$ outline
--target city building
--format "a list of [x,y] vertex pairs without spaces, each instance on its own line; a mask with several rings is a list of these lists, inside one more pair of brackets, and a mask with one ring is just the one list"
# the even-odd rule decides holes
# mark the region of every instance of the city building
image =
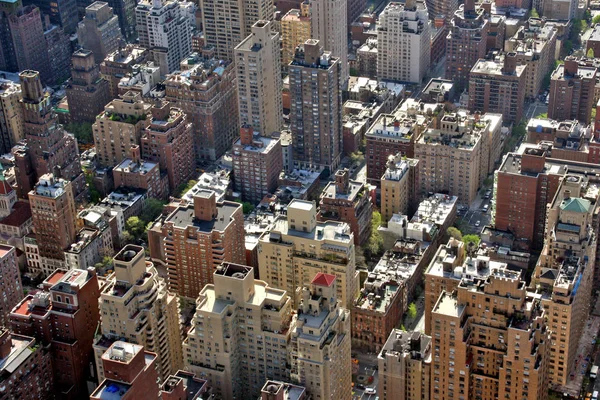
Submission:
[[449,193],[457,196],[461,204],[471,204],[476,197],[479,188],[488,174],[488,168],[490,147],[489,138],[490,122],[476,114],[472,116],[460,113],[450,113],[443,116],[438,129],[431,128],[427,129],[415,144],[414,157],[419,160],[420,179],[419,179],[421,196],[425,196],[429,193]]
[[118,22],[118,18],[113,12],[112,8],[106,2],[96,1],[85,8],[85,15],[82,21],[78,23],[77,31],[77,35],[79,43],[83,48],[91,51],[94,57],[95,63],[99,65],[104,60],[106,56],[118,50],[122,40],[121,32]]
[[100,361],[105,372],[105,378],[90,396],[90,400],[103,400],[111,398],[118,394],[118,398],[122,400],[131,400],[141,398],[153,399],[158,397],[159,393],[157,366],[157,354],[144,350],[144,346],[122,341],[115,341],[102,355]]
[[128,44],[108,54],[99,64],[100,72],[102,77],[109,82],[111,99],[117,99],[119,92],[118,86],[122,78],[128,74],[133,72],[133,66],[143,64],[148,56],[148,50],[135,44]]
[[206,285],[212,283],[213,273],[218,266],[224,262],[229,262],[243,264],[245,260],[244,239],[244,227],[242,205],[234,202],[227,201],[217,202],[215,193],[208,190],[200,190],[194,195],[192,203],[180,206],[171,213],[162,224],[153,226],[149,231],[149,241],[152,254],[160,254],[160,258],[167,268],[169,289],[181,296],[195,299],[202,288]]
[[239,122],[241,126],[250,125],[262,135],[269,136],[273,133],[281,131],[283,118],[280,41],[280,37],[278,33],[272,30],[272,25],[270,21],[259,20],[252,27],[251,34],[238,44],[234,49],[234,53],[237,77],[238,101]]
[[266,136],[255,131],[248,125],[243,125],[240,131],[240,139],[233,144],[232,152],[235,190],[240,192],[243,200],[254,204],[259,203],[266,195],[274,193],[278,185],[278,179],[283,167],[283,160],[280,139]]
[[259,400],[305,400],[309,397],[304,387],[282,382],[278,381],[268,380],[261,390],[261,394]]
[[594,106],[594,94],[597,77],[597,68],[592,66],[579,65],[579,60],[568,55],[565,59],[564,64],[558,65],[551,76],[548,111],[548,117],[559,121],[575,119],[587,125],[590,122],[591,112]]
[[20,302],[24,295],[17,258],[17,249],[11,246],[0,244],[0,274],[2,278],[0,281],[0,286],[3,296],[0,300],[0,326],[5,327],[9,327],[9,314],[14,307]]
[[171,74],[164,83],[166,92],[166,100],[183,110],[193,124],[194,143],[197,160],[217,160],[227,151],[238,136],[240,126],[238,120],[236,80],[235,66],[232,62],[212,58],[208,58],[195,54],[182,64],[187,69],[181,68],[182,71]]
[[[364,152],[363,144],[367,130],[375,120],[385,109],[385,103],[376,99],[368,103],[352,100],[347,100],[343,105],[343,115],[342,119],[343,127],[343,156],[351,156],[352,153],[363,150]],[[375,61],[372,65],[376,65]]]
[[471,69],[469,81],[469,110],[485,113],[497,113],[502,114],[504,122],[520,122],[523,114],[526,86],[526,73],[527,65],[518,65],[518,59],[515,53],[507,53],[502,56],[496,56],[492,59],[479,59]]
[[4,388],[0,392],[1,398],[34,398],[45,399],[52,397],[53,381],[51,359],[48,349],[39,345],[35,338],[12,333],[5,327],[0,332],[0,378],[4,383]]
[[202,24],[206,45],[214,48],[215,56],[224,60],[234,60],[234,48],[251,34],[251,27],[259,20],[272,21],[274,16],[275,9],[273,0],[260,1],[240,0],[200,0],[199,7],[202,11]]
[[379,398],[383,400],[401,399],[412,400],[420,399],[425,400],[430,400],[432,349],[432,338],[420,332],[410,332],[393,329],[378,356],[379,379],[378,394]]
[[129,72],[119,80],[117,87],[118,94],[123,95],[130,91],[134,91],[140,93],[142,97],[155,97],[160,98],[165,91],[156,86],[162,81],[160,67],[154,61],[147,61],[147,62],[133,66],[131,72]]
[[418,200],[420,197],[420,186],[419,182],[420,176],[419,169],[420,167],[419,160],[404,158],[399,155],[389,155],[385,172],[381,178],[381,204],[380,209],[382,221],[387,224],[393,214],[412,215],[412,212],[416,210]]
[[147,161],[141,158],[139,146],[131,145],[131,158],[127,158],[112,169],[115,187],[126,187],[146,190],[148,198],[154,198],[163,200],[168,197],[169,189],[169,183],[167,174],[162,173],[158,162]]
[[377,71],[378,51],[378,42],[377,38],[368,38],[364,44],[357,49],[356,53],[358,68],[358,75],[362,77],[368,77],[371,79],[376,79],[378,75]]
[[600,26],[597,25],[593,27],[591,35],[589,37],[586,42],[586,47],[585,51],[587,53],[591,49],[595,57],[596,54],[600,55]]
[[115,14],[118,18],[122,34],[127,41],[132,41],[137,37],[136,30],[136,0],[107,0],[107,2]]
[[469,73],[478,60],[485,57],[486,53],[486,38],[488,34],[489,22],[482,7],[475,7],[474,0],[468,0],[453,13],[452,21],[448,20],[449,26],[446,41],[446,66],[445,75],[447,79],[451,79],[459,88],[465,88],[469,82]]
[[312,278],[319,272],[336,276],[339,282],[337,286],[337,298],[350,310],[358,293],[358,272],[355,267],[354,240],[350,226],[345,222],[317,222],[317,208],[314,202],[293,199],[289,204],[286,215],[276,217],[271,230],[264,233],[259,240],[259,277],[270,285],[288,291],[296,306],[300,303],[296,289],[311,282]]
[[550,344],[550,335],[546,325],[546,314],[538,295],[528,292],[520,272],[509,270],[505,264],[494,262],[485,257],[467,258],[464,264],[452,269],[452,255],[447,255],[443,261],[436,259],[428,272],[446,280],[456,280],[456,291],[450,292],[427,282],[426,289],[441,290],[431,313],[431,337],[435,338],[432,344],[431,381],[430,399],[457,399],[468,396],[478,396],[482,398],[529,399],[548,399],[548,356]]
[[578,6],[578,2],[569,0],[550,0],[542,2],[541,6],[542,14],[545,18],[556,20],[571,20],[576,18],[577,14]]
[[362,182],[354,180],[350,180],[348,169],[335,171],[335,182],[328,182],[326,186],[321,194],[317,219],[322,222],[331,221],[345,222],[349,225],[353,234],[355,245],[359,246],[367,242],[371,235],[371,231],[373,208],[369,192],[369,188]]
[[151,50],[159,48],[163,56],[166,51],[166,60],[155,60],[160,66],[162,75],[166,75],[179,69],[179,63],[191,54],[191,29],[188,18],[180,2],[172,0],[143,0],[137,4],[135,11],[135,21],[140,45]]
[[80,229],[74,241],[65,252],[65,267],[68,269],[84,269],[89,266],[93,266],[103,261],[104,257],[112,255],[114,252],[111,232],[108,228],[103,231],[92,228],[85,227]]
[[48,174],[40,176],[39,181],[29,195],[29,199],[35,233],[39,246],[39,255],[41,259],[41,271],[43,276],[49,276],[57,267],[64,267],[65,253],[76,239],[76,212],[72,184],[66,180]]
[[390,2],[380,14],[377,25],[377,79],[416,83],[421,83],[430,68],[430,48],[431,36],[429,25],[427,8],[424,1],[410,0],[406,3]]
[[123,237],[125,229],[125,223],[131,216],[139,216],[142,211],[145,207],[148,199],[147,191],[140,189],[122,187],[116,189],[110,193],[97,204],[107,209],[111,216],[115,218],[115,223],[112,225],[115,226],[118,237],[119,246],[123,245],[120,241]]
[[181,198],[193,204],[193,196],[201,190],[210,190],[215,192],[217,202],[221,202],[232,195],[232,181],[230,171],[223,169],[221,169],[214,172],[205,172],[201,174],[194,186],[181,196]]
[[347,24],[343,21],[347,21],[347,0],[309,0],[310,4],[311,22],[311,38],[318,41],[323,50],[330,53],[332,57],[339,61],[339,75],[340,87],[344,87],[349,78],[348,55],[348,31]]
[[[112,370],[103,363],[105,352],[112,347],[116,346],[120,338],[125,338],[131,343],[155,353],[158,376],[163,381],[171,374],[182,368],[183,362],[178,302],[177,296],[169,292],[164,281],[159,275],[153,264],[145,259],[144,248],[128,244],[113,259],[114,274],[109,277],[99,296],[100,311],[102,316],[102,322],[93,346],[96,359],[97,376],[100,382],[104,379],[113,379]],[[157,380],[155,376],[152,382],[156,384]]]
[[167,173],[170,193],[175,191],[177,187],[188,182],[195,170],[195,159],[192,127],[186,115],[181,109],[174,107],[167,101],[158,101],[152,106],[150,116],[145,120],[150,123],[141,131],[141,150],[144,159],[150,161],[159,163],[159,168]]
[[386,252],[373,269],[369,272],[358,297],[351,310],[352,324],[352,347],[363,351],[378,352],[383,348],[390,334],[402,322],[402,318],[414,296],[417,285],[421,282],[425,268],[429,263],[433,248],[429,243],[411,239],[401,239],[396,241],[394,247]]
[[[196,303],[196,309],[191,328],[184,343],[186,369],[207,380],[216,395],[225,400],[240,398],[258,398],[266,379],[288,380],[290,375],[289,363],[290,339],[292,332],[293,311],[291,298],[282,290],[273,288],[263,281],[255,280],[252,267],[227,262],[220,265],[214,273],[213,284],[206,285],[199,293]],[[247,320],[250,324],[239,324],[239,320]]]
[[289,64],[294,58],[296,48],[311,38],[311,24],[310,3],[305,1],[300,4],[300,9],[291,9],[281,18],[280,23],[281,45],[281,61],[282,68],[287,68]]
[[73,50],[70,36],[65,33],[63,29],[58,26],[48,24],[47,20],[44,20],[45,24],[44,38],[46,42],[48,60],[50,60],[50,68],[52,75],[52,82],[57,85],[67,81],[70,76],[71,57]]
[[55,2],[45,1],[40,1],[26,0],[22,2],[26,6],[34,5],[40,8],[40,13],[43,15],[47,15],[52,24],[60,26],[69,35],[76,33],[77,25],[79,21],[79,17],[77,7],[77,0],[59,0]]
[[198,378],[192,373],[181,370],[180,369],[177,373],[170,375],[164,382],[161,387],[159,398],[162,400],[171,400],[202,399],[211,395],[212,391],[206,380]]
[[143,101],[139,93],[129,92],[113,100],[104,106],[104,111],[98,114],[93,125],[92,125],[97,161],[100,166],[111,168],[119,164],[131,155],[131,147],[140,145],[142,132],[149,125],[148,115],[152,106]]
[[8,80],[0,80],[0,153],[5,154],[10,153],[12,147],[24,138],[23,116],[20,102],[22,98],[22,94],[20,85]]
[[[342,146],[342,120],[341,65],[344,61],[332,56],[332,53],[323,51],[322,44],[319,40],[310,39],[296,49],[294,59],[288,67],[291,103],[290,114],[290,129],[293,136],[294,162],[304,168],[327,169],[331,171],[335,170],[340,162]],[[345,16],[332,21],[332,25],[341,25],[337,21],[345,20]],[[345,0],[337,0],[332,3],[341,3]]]
[[80,269],[66,270],[57,268],[42,284],[42,289],[34,294],[29,294],[15,306],[9,316],[11,329],[16,334],[32,336],[49,352],[52,359],[52,367],[47,370],[54,375],[54,393],[56,397],[64,399],[78,399],[88,395],[87,384],[90,363],[92,362],[92,344],[100,319],[98,300],[100,293],[98,280],[94,267],[84,270]]
[[108,81],[100,77],[99,69],[94,60],[94,54],[88,50],[81,49],[73,53],[72,61],[71,78],[68,83],[66,89],[67,98],[69,105],[69,112],[71,120],[78,123],[87,122],[94,122],[97,115],[101,113],[104,107],[110,100],[110,89]]
[[297,314],[293,316],[291,331],[291,342],[289,346],[291,357],[291,380],[297,382],[302,382],[309,394],[317,399],[350,399],[352,395],[351,380],[352,376],[351,357],[351,341],[350,334],[351,328],[350,311],[343,306],[344,302],[338,298],[338,291],[336,285],[339,279],[334,275],[323,273],[318,273],[311,278],[310,285],[302,285],[300,291],[300,301]]
[[592,303],[591,295],[593,282],[597,242],[597,222],[593,221],[597,212],[598,185],[591,185],[582,177],[567,173],[561,181],[554,197],[548,208],[546,223],[546,240],[532,277],[531,287],[541,298],[542,305],[547,313],[553,317],[547,321],[552,343],[548,365],[550,382],[555,385],[565,385],[569,382],[578,362],[578,349],[580,340],[587,340],[583,333]]
[[368,2],[365,0],[347,0],[347,25],[350,26],[354,21],[358,19],[363,12],[367,9]]
[[527,26],[521,26],[513,37],[508,40],[505,49],[508,52],[515,52],[518,62],[528,66],[525,70],[526,97],[530,99],[536,98],[540,93],[543,81],[552,70],[554,68],[557,34],[555,27],[548,25],[541,26],[537,21],[529,20]]
[[429,14],[433,19],[440,18],[445,25],[449,25],[459,7],[458,0],[444,0],[440,1],[428,0],[426,3]]

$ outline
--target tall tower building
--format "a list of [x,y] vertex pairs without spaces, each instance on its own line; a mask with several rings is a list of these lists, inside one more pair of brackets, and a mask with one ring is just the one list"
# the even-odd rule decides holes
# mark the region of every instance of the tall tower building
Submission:
[[347,19],[347,0],[310,0],[311,14],[311,38],[318,40],[325,51],[330,52],[332,56],[338,59],[340,64],[340,86],[344,87],[349,77],[348,54],[348,26],[345,22]]
[[[157,246],[167,267],[169,288],[178,295],[195,299],[202,288],[207,284],[212,283],[214,271],[222,262],[245,263],[244,232],[242,206],[238,203],[226,201],[217,203],[215,192],[208,190],[200,190],[194,195],[193,204],[178,207],[159,225],[152,228],[149,241],[151,247]],[[156,237],[156,241],[151,238]]]
[[187,183],[190,178],[195,171],[195,158],[191,124],[187,116],[181,109],[171,106],[170,102],[157,100],[152,108],[148,126],[142,132],[141,145],[143,159],[151,161],[158,161],[160,169],[167,172],[170,192],[174,191],[179,185]]
[[39,7],[42,15],[47,15],[51,23],[54,25],[60,26],[68,35],[76,33],[77,25],[79,21],[79,17],[77,9],[77,0],[38,1],[32,0],[24,0],[23,3],[26,7],[31,5]]
[[68,181],[47,174],[40,177],[39,181],[29,195],[29,199],[36,238],[39,246],[39,254],[41,259],[48,259],[47,263],[42,262],[42,275],[47,276],[64,263],[64,253],[74,241],[77,233],[76,226],[76,216],[75,203],[73,195],[72,184]]
[[594,92],[595,84],[598,73],[598,69],[593,66],[588,66],[583,62],[580,64],[576,58],[570,56],[565,59],[564,64],[558,65],[551,75],[551,79],[549,96],[548,117],[559,121],[572,119],[576,119],[583,123],[587,124],[590,120],[591,112],[594,106]]
[[202,11],[202,24],[207,45],[213,47],[215,50],[216,57],[226,60],[233,60],[234,56],[234,48],[252,33],[251,27],[257,22],[261,20],[266,21],[272,21],[275,10],[273,0],[200,0],[200,8]]
[[429,29],[428,12],[424,1],[410,0],[403,4],[394,2],[388,4],[380,15],[377,25],[377,79],[386,80],[420,83],[429,71],[430,61],[431,34]]
[[108,54],[112,53],[118,49],[122,38],[117,16],[113,12],[112,8],[105,2],[97,1],[85,8],[85,15],[82,21],[78,23],[77,33],[79,44],[85,49],[92,51],[96,64],[100,64]]
[[340,162],[342,147],[342,134],[341,61],[331,53],[323,51],[320,40],[309,39],[301,46],[297,48],[293,62],[289,65],[290,93],[291,100],[290,117],[290,129],[293,135],[294,161],[303,167],[335,170]]
[[143,0],[136,6],[136,27],[139,38],[139,42],[141,46],[149,49],[159,48],[166,49],[167,54],[166,59],[166,65],[160,65],[161,69],[161,75],[165,75],[179,69],[179,63],[191,53],[191,28],[189,23],[189,19],[178,1],[170,0]]
[[136,22],[135,20],[136,0],[107,0],[108,5],[113,9],[113,11],[118,18],[120,28],[123,36],[127,42],[132,42],[136,37]]
[[270,21],[259,20],[253,25],[251,34],[235,47],[235,63],[237,75],[239,123],[243,126],[250,125],[258,132],[265,136],[270,136],[273,132],[281,132],[283,119],[281,66],[279,36],[277,32],[272,31],[272,25]]
[[427,8],[432,19],[440,17],[444,19],[445,24],[449,24],[458,8],[458,0],[427,0]]
[[71,73],[72,77],[67,84],[66,92],[69,105],[69,111],[71,118],[74,122],[94,122],[96,117],[110,100],[110,89],[109,82],[100,76],[98,65],[94,60],[94,54],[89,50],[81,49],[72,54],[72,68]]
[[111,344],[121,338],[126,338],[131,343],[142,346],[157,355],[156,363],[159,377],[163,380],[182,367],[183,362],[179,319],[178,300],[176,296],[168,291],[165,283],[151,262],[145,260],[144,248],[128,244],[113,259],[115,274],[110,278],[100,294],[100,309],[102,316],[101,335],[94,344],[98,380],[110,379],[110,373],[102,367],[101,357]]
[[3,154],[10,153],[14,145],[24,138],[23,116],[20,102],[22,98],[21,86],[8,80],[4,81],[0,81],[0,150]]
[[13,308],[22,300],[24,293],[20,275],[19,267],[17,263],[16,248],[8,245],[0,244],[0,274],[3,278],[0,282],[0,291],[4,294],[0,300],[0,326],[5,327],[9,327],[9,314]]
[[452,80],[463,89],[469,83],[469,74],[478,59],[484,58],[486,54],[486,39],[489,27],[489,22],[485,15],[484,9],[480,7],[475,7],[473,0],[467,0],[457,11],[453,13],[451,23],[449,20],[449,31],[446,40],[446,77]]
[[[289,380],[288,354],[290,342],[292,315],[292,301],[285,291],[273,288],[263,281],[255,280],[252,267],[232,263],[223,263],[214,273],[213,284],[206,285],[199,293],[191,329],[184,343],[186,369],[207,380],[214,391],[225,400],[244,398],[257,398],[266,379]],[[215,308],[214,304],[219,304],[220,308]],[[239,323],[242,319],[249,323]]]
[[311,38],[311,19],[310,4],[307,0],[300,4],[300,9],[291,9],[280,19],[280,27],[282,46],[282,68],[287,69],[289,63],[293,60],[296,48]]
[[302,382],[309,394],[318,399],[352,399],[351,377],[352,373],[351,358],[350,312],[337,297],[336,276],[324,273],[317,273],[308,285],[303,286],[301,290],[301,301],[298,307],[298,311],[292,323],[290,351],[291,355],[291,379],[296,382]]

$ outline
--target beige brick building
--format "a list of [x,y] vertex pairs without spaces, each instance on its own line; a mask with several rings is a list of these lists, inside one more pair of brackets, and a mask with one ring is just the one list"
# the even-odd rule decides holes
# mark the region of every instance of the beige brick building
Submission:
[[386,171],[381,178],[381,205],[380,210],[383,222],[387,223],[393,214],[411,215],[408,213],[416,208],[419,197],[420,190],[419,179],[419,160],[405,158],[399,155],[391,155],[388,159]]
[[311,38],[311,28],[310,5],[308,1],[300,3],[300,9],[291,9],[281,18],[280,25],[280,30],[282,42],[282,67],[287,68],[288,64],[293,60],[296,48],[307,40]]
[[24,131],[22,111],[20,103],[22,97],[21,86],[8,80],[4,80],[0,82],[0,150],[4,154],[9,153],[15,144],[24,138]]
[[345,307],[350,308],[358,293],[358,273],[355,267],[355,249],[353,235],[348,224],[344,222],[317,222],[317,210],[314,202],[294,199],[288,206],[287,215],[278,217],[274,222],[272,229],[264,233],[259,240],[259,276],[271,286],[286,290],[294,300],[294,304],[298,305],[300,300],[297,288],[308,284],[317,273],[321,272],[337,276],[338,281],[337,288],[337,296]]
[[102,360],[102,356],[112,343],[122,338],[126,338],[128,342],[141,346],[157,355],[156,363],[159,377],[163,380],[183,366],[181,335],[179,321],[178,298],[173,294],[168,292],[164,280],[158,276],[158,272],[151,262],[145,260],[144,248],[128,244],[113,258],[114,274],[109,276],[100,296],[101,325],[98,336],[94,344],[98,380],[102,381],[105,377]]
[[199,293],[191,329],[184,343],[186,369],[207,380],[215,393],[225,400],[244,398],[258,398],[266,378],[287,381],[289,378],[289,360],[288,353],[290,342],[292,318],[292,301],[285,291],[273,288],[263,281],[255,280],[252,267],[230,263],[224,263],[215,270],[213,284],[208,284]]

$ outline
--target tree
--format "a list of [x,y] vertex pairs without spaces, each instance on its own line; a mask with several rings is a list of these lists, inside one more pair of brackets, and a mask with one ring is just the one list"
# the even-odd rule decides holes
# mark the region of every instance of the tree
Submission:
[[591,48],[587,50],[586,57],[589,58],[595,58],[594,55],[594,50]]
[[458,228],[454,227],[449,227],[447,230],[447,234],[451,237],[458,240],[462,240],[462,234],[461,232]]
[[367,243],[366,250],[372,255],[380,254],[383,250],[383,238],[379,232],[378,229],[381,225],[382,220],[381,215],[378,211],[374,211],[372,215],[371,228],[371,235]]
[[173,194],[173,196],[177,198],[181,198],[185,193],[191,189],[197,184],[197,180],[191,180],[186,183],[183,183],[178,186],[175,190]]
[[73,134],[79,143],[84,144],[93,144],[93,131],[91,123],[71,123],[64,126],[66,131]]
[[355,249],[355,262],[356,268],[362,269],[366,269],[368,267],[367,266],[364,254],[364,249],[360,246],[356,246]]
[[248,202],[242,202],[243,212],[244,215],[250,214],[255,208],[256,207],[252,204]]
[[593,109],[592,107],[590,122],[591,124],[595,123],[597,113],[597,109],[595,106]]
[[144,210],[140,216],[141,220],[146,224],[155,220],[162,212],[166,204],[166,202],[159,200],[155,198],[149,198],[147,202],[146,206]]
[[353,166],[357,166],[363,163],[364,161],[364,155],[362,152],[358,151],[350,154],[350,158],[352,165]]
[[465,244],[472,243],[477,247],[479,244],[481,240],[479,236],[474,234],[470,234],[463,236],[462,240]]
[[538,12],[534,7],[531,12],[531,17],[534,18],[538,18],[540,17]]
[[90,202],[95,204],[99,202],[101,198],[100,193],[96,188],[93,181],[93,177],[92,173],[87,173],[86,171],[85,175],[86,185],[87,185],[90,196]]
[[594,24],[600,23],[600,14],[597,14],[597,15],[593,17],[592,22]]
[[142,219],[137,216],[133,216],[128,218],[125,225],[126,231],[131,235],[131,239],[135,242],[139,241],[145,233],[146,223]]
[[414,302],[410,304],[408,308],[407,314],[410,319],[412,319],[416,318],[417,314],[417,308],[415,303]]

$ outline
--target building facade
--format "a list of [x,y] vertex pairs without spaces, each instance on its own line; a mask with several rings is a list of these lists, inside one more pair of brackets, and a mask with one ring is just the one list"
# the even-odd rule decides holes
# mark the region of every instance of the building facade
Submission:
[[551,76],[548,111],[548,117],[557,120],[563,120],[576,119],[585,124],[589,123],[592,110],[594,106],[594,93],[597,75],[597,68],[583,65],[579,65],[579,60],[572,57],[566,57],[564,64],[558,65]]
[[346,24],[343,22],[347,20],[347,0],[310,0],[311,14],[311,38],[319,41],[324,50],[331,53],[332,56],[339,60],[340,70],[339,74],[340,80],[340,86],[344,87],[349,78],[348,55],[348,29]]
[[302,2],[299,9],[291,9],[281,18],[280,23],[281,47],[281,52],[282,68],[286,69],[294,57],[296,48],[311,38],[311,25],[310,2]]
[[99,65],[105,58],[109,54],[119,49],[122,39],[118,18],[113,12],[112,8],[106,2],[96,1],[85,8],[85,15],[82,21],[78,23],[77,34],[79,44],[85,49],[92,51],[94,57],[95,63]]

